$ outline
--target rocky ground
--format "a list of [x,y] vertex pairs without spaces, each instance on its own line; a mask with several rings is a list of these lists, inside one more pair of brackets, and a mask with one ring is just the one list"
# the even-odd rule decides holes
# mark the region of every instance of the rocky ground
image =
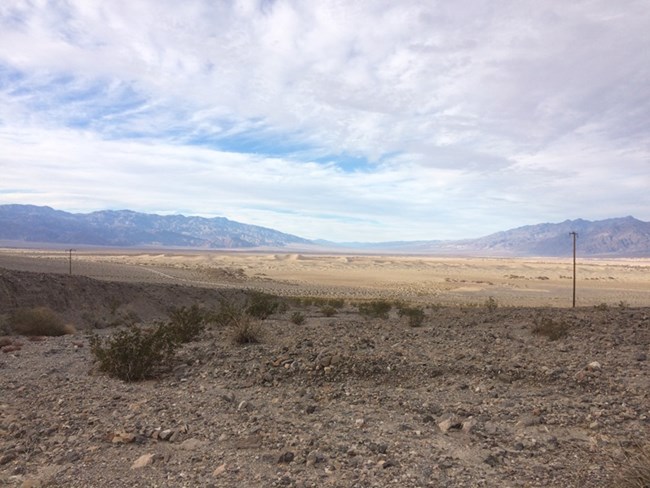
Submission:
[[[0,485],[30,487],[214,486],[377,487],[606,487],[617,486],[636,448],[650,442],[650,387],[648,355],[650,340],[650,309],[624,307],[563,309],[543,308],[428,307],[423,327],[413,328],[393,310],[388,319],[367,319],[349,304],[331,317],[325,317],[318,306],[301,306],[272,316],[263,322],[261,344],[235,345],[227,328],[210,326],[198,341],[184,346],[159,379],[128,384],[96,372],[85,333],[41,340],[10,336],[0,356]],[[206,307],[207,298],[194,288],[174,287],[148,292],[160,300],[173,296],[181,302],[199,301]],[[532,332],[543,316],[567,327],[567,336],[554,342]],[[27,292],[30,275],[37,290],[39,281],[65,278],[46,275],[18,274]],[[7,291],[16,293],[16,275],[4,274],[4,306],[7,311]],[[100,284],[109,293],[135,293],[130,284]],[[306,316],[305,324],[295,325],[290,318],[297,309]],[[110,315],[110,307],[97,297],[97,313]],[[115,329],[104,328],[95,332],[110,335]],[[93,280],[82,281],[82,287],[95,287]],[[16,303],[27,299],[14,295]]]

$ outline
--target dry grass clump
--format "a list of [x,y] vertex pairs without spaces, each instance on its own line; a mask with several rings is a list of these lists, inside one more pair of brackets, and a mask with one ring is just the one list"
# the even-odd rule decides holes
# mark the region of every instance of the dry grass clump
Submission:
[[20,335],[29,336],[60,336],[74,333],[75,329],[72,325],[66,324],[62,318],[50,308],[44,307],[35,307],[33,308],[24,308],[16,310],[11,316],[9,320],[10,326],[13,332]]
[[291,318],[291,322],[297,325],[301,325],[305,323],[305,315],[298,311],[292,314]]
[[627,453],[626,465],[620,475],[619,480],[616,486],[623,488],[650,488],[650,442],[644,445],[640,445],[632,452]]
[[543,317],[536,321],[536,325],[532,330],[532,334],[545,336],[548,340],[553,341],[558,340],[568,335],[569,325],[563,321],[556,321],[548,317]]
[[242,345],[260,343],[262,336],[262,330],[260,321],[249,315],[245,314],[235,319],[232,326],[232,341],[236,344]]

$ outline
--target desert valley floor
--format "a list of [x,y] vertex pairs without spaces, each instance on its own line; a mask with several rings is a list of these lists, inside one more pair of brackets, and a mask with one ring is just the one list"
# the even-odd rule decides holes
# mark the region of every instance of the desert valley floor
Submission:
[[[73,250],[71,270],[67,251],[1,249],[0,258],[0,404],[0,486],[56,487],[274,487],[644,487],[650,478],[650,260],[578,260],[577,307],[571,309],[571,259],[515,259],[361,255],[89,250]],[[98,371],[89,347],[89,332],[107,338],[121,327],[118,317],[135,317],[145,325],[166,318],[169,308],[196,305],[215,312],[225,303],[244,303],[257,290],[278,296],[286,305],[261,322],[261,340],[258,344],[235,345],[230,329],[209,324],[198,339],[183,346],[154,379],[128,384]],[[17,308],[50,307],[78,330],[75,334],[56,337],[25,337],[12,334],[11,316]],[[361,315],[359,305],[372,300],[387,300],[395,305],[386,318]],[[415,328],[398,311],[398,302],[424,310],[424,322]],[[551,339],[538,331],[541,324],[557,325],[563,333]],[[328,301],[337,302],[335,311],[324,312]],[[305,323],[294,323],[297,312]]]

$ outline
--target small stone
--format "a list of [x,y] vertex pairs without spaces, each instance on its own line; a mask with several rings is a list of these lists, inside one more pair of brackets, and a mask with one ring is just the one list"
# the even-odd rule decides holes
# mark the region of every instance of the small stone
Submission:
[[234,446],[238,449],[252,449],[261,447],[262,441],[261,437],[258,435],[252,435],[245,437],[236,441]]
[[175,432],[171,429],[167,429],[163,430],[158,433],[158,438],[164,441],[169,441],[174,433]]
[[215,477],[217,477],[225,473],[226,469],[226,464],[223,464],[219,466],[214,470],[213,475]]
[[43,485],[41,481],[41,480],[34,478],[30,478],[26,480],[19,486],[22,488],[41,488]]
[[642,362],[647,360],[647,356],[646,353],[641,352],[637,354],[636,355],[635,357],[636,361]]
[[113,435],[111,442],[114,444],[122,444],[131,443],[135,441],[136,437],[136,435],[132,433],[120,432],[118,432]]
[[17,455],[15,451],[9,451],[4,454],[4,455],[0,456],[0,466],[7,464],[15,459],[16,459]]
[[450,430],[459,430],[463,425],[453,417],[448,417],[438,423],[438,426],[444,434]]
[[462,431],[466,433],[470,433],[474,431],[478,423],[477,420],[472,417],[469,418],[462,422]]
[[358,428],[360,428],[364,426],[366,422],[365,423],[365,419],[361,418],[355,420],[355,426]]
[[154,454],[150,453],[141,456],[132,464],[131,469],[139,469],[147,466],[153,463],[154,459]]
[[293,461],[295,456],[293,452],[289,451],[288,451],[279,456],[278,462],[280,464],[287,464]]
[[310,452],[307,456],[306,461],[306,465],[309,466],[313,466],[317,464],[319,464],[325,461],[325,456],[321,453],[315,450]]
[[194,450],[199,449],[207,445],[207,441],[201,440],[195,438],[191,438],[182,442],[179,447],[184,450]]
[[598,361],[592,361],[594,362],[590,362],[587,366],[587,370],[592,371],[597,371],[601,370],[602,366],[601,365]]

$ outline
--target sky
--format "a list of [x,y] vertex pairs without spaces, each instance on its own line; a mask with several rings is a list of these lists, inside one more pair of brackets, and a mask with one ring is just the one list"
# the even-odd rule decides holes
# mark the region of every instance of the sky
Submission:
[[318,0],[1,0],[0,5],[0,204],[35,204],[76,212],[124,208],[147,213],[220,216],[313,239],[363,242],[471,238],[524,225],[580,218],[592,220],[628,216],[650,221],[650,7],[647,0]]

